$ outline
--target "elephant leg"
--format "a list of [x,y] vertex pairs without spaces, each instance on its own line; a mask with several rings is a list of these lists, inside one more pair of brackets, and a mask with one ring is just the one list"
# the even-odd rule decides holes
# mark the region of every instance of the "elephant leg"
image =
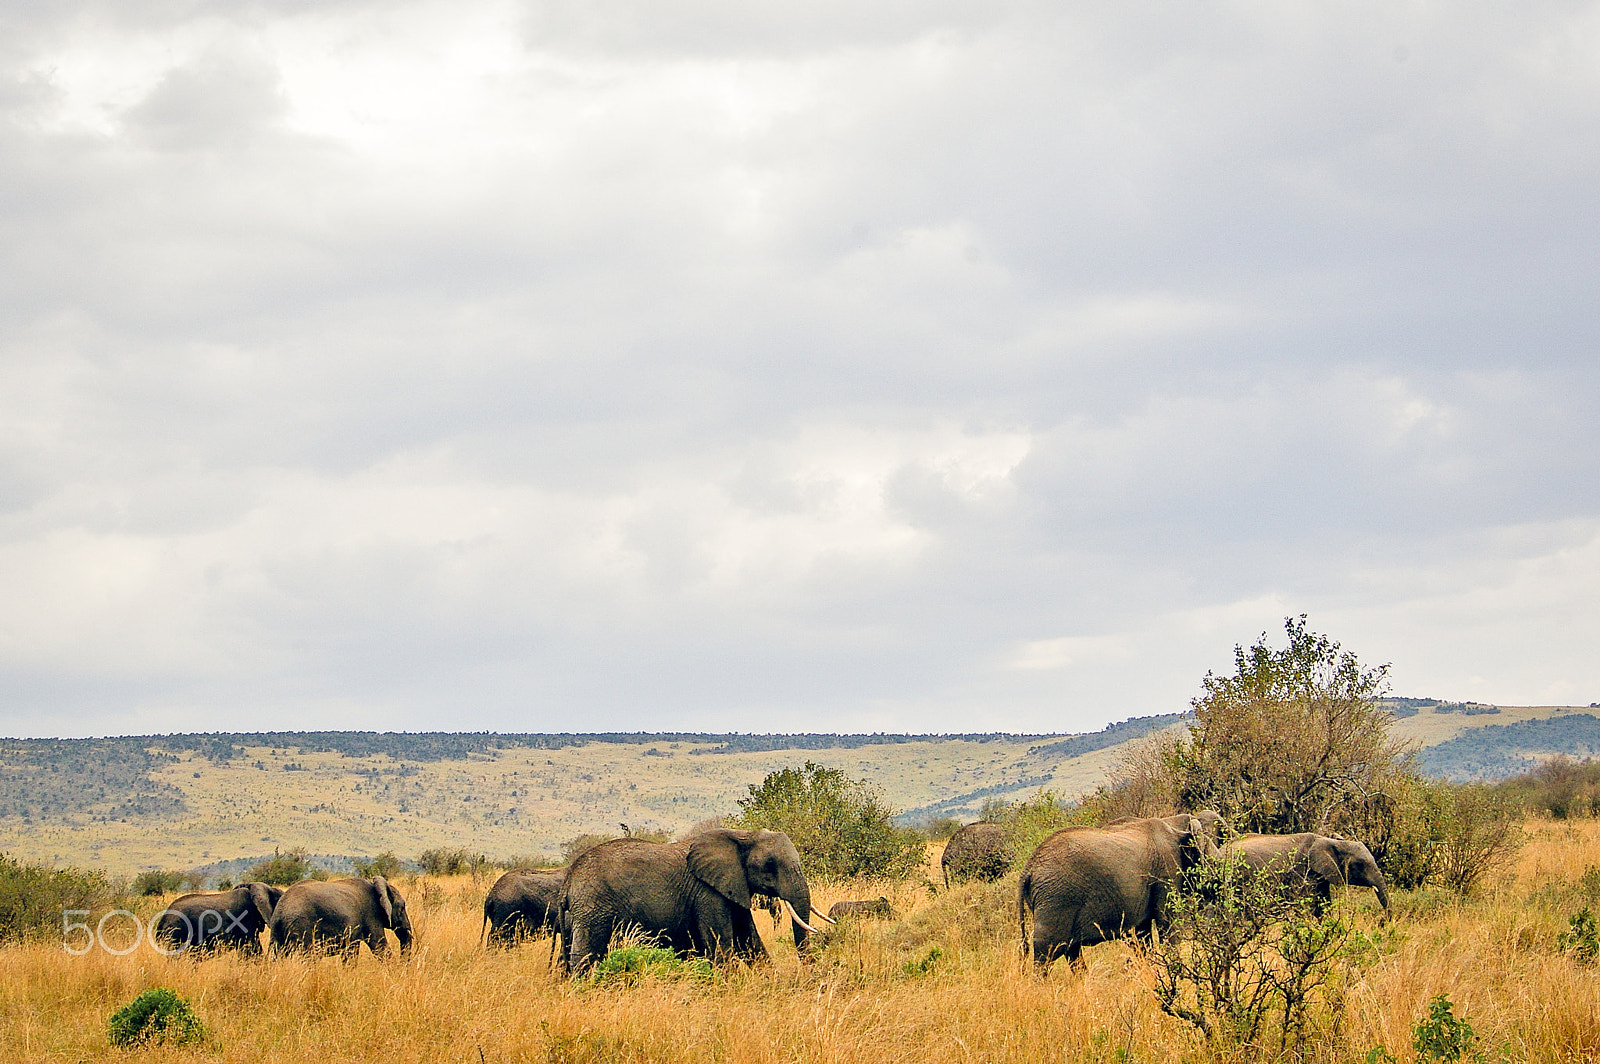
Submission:
[[[739,941],[734,921],[728,905],[703,905],[696,913],[692,945],[700,952],[716,961],[729,954],[737,954]],[[753,922],[750,929],[754,933]]]
[[767,959],[768,954],[756,928],[752,912],[736,907],[732,912],[733,934],[732,948],[736,954],[751,962]]
[[[609,942],[611,931],[609,924],[598,927],[592,927],[585,923],[574,919],[571,930],[571,939],[567,947],[568,969],[572,975],[582,975],[598,960]],[[596,943],[600,944],[600,953],[596,952]]]

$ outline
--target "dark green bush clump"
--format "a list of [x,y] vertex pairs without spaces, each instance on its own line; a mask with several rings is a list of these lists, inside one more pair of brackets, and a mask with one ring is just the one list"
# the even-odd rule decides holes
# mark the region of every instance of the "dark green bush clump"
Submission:
[[137,874],[131,887],[135,893],[141,896],[153,896],[182,890],[186,881],[185,873],[173,871],[151,870]]
[[15,940],[46,934],[60,935],[63,930],[63,912],[69,910],[87,910],[95,914],[116,907],[123,894],[100,870],[86,871],[72,868],[56,869],[44,864],[27,863],[0,853],[0,942]]
[[366,878],[377,876],[391,879],[406,872],[405,863],[390,850],[371,858],[365,859],[355,859],[352,864],[357,875]]
[[710,982],[716,980],[716,972],[709,961],[701,957],[682,958],[669,948],[634,944],[614,947],[594,968],[590,975],[591,982],[596,985],[630,985],[645,977],[668,978],[686,978],[696,981]]
[[111,1017],[108,1023],[110,1044],[115,1047],[134,1047],[156,1042],[187,1044],[203,1041],[207,1032],[187,1001],[168,988],[156,987],[143,992]]
[[749,785],[749,796],[739,802],[740,810],[729,826],[747,829],[771,829],[785,832],[796,845],[807,874],[838,878],[861,876],[908,879],[922,869],[925,861],[924,840],[916,831],[893,824],[894,812],[874,786],[848,778],[843,772],[807,761],[802,769],[788,768],[769,774],[760,785]]
[[328,878],[326,871],[313,866],[304,847],[296,847],[285,853],[275,850],[274,856],[249,868],[240,882],[256,881],[272,885],[286,886],[308,879],[324,880]]
[[470,851],[464,848],[434,848],[422,852],[417,859],[417,863],[423,872],[431,875],[442,876],[475,874],[480,870],[492,867],[486,855]]

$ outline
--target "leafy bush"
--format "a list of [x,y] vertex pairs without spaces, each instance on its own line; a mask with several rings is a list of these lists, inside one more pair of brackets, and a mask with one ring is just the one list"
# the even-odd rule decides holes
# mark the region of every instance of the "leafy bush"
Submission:
[[879,790],[866,783],[850,779],[841,771],[807,761],[802,769],[788,768],[769,774],[760,785],[750,784],[748,797],[739,802],[740,812],[732,820],[732,826],[750,829],[764,828],[786,832],[798,849],[807,873],[838,878],[861,876],[908,879],[924,867],[926,853],[923,838],[913,830],[894,825],[894,810],[885,802]]
[[329,878],[327,872],[312,865],[305,847],[296,847],[285,853],[275,848],[274,856],[252,866],[245,872],[241,882],[255,881],[278,886],[288,886],[306,879],[323,880]]
[[381,876],[389,880],[406,872],[406,865],[393,851],[386,851],[374,857],[365,859],[357,858],[352,861],[356,875],[366,878]]
[[1557,946],[1560,951],[1572,954],[1575,960],[1582,966],[1592,966],[1600,957],[1600,926],[1589,906],[1585,906],[1569,919],[1569,929],[1557,935]]
[[1235,673],[1229,677],[1208,673],[1202,682],[1204,694],[1192,701],[1195,717],[1186,738],[1154,750],[1158,761],[1151,774],[1169,776],[1174,787],[1172,808],[1219,810],[1238,830],[1278,833],[1325,830],[1344,806],[1380,789],[1403,763],[1403,749],[1387,735],[1394,718],[1378,704],[1386,684],[1387,666],[1367,668],[1329,637],[1309,632],[1303,617],[1284,619],[1289,644],[1279,651],[1265,645],[1265,636],[1248,650],[1235,646]]
[[1481,1058],[1481,1054],[1471,1053],[1477,1036],[1466,1019],[1454,1017],[1448,995],[1440,994],[1430,1001],[1428,1016],[1419,1022],[1414,1030],[1413,1044],[1418,1062],[1436,1061],[1451,1064],[1455,1062]]
[[1446,785],[1449,795],[1449,814],[1443,825],[1438,878],[1445,886],[1469,895],[1486,879],[1509,867],[1523,843],[1520,806],[1513,798],[1481,785]]
[[131,887],[135,893],[141,896],[152,896],[180,891],[184,886],[187,877],[185,873],[173,871],[151,870],[137,874]]
[[1532,771],[1503,782],[1502,789],[1516,796],[1528,810],[1546,814],[1556,819],[1600,816],[1600,763],[1588,758],[1579,761],[1564,755],[1558,755],[1547,760]]
[[1011,849],[1018,863],[1027,859],[1044,839],[1061,828],[1077,824],[1090,824],[1098,822],[1100,815],[1099,808],[1091,803],[1077,803],[1067,800],[1053,790],[1041,790],[1031,797],[1006,807],[1004,819],[997,821],[1004,826]]
[[116,907],[122,900],[122,891],[108,880],[102,871],[86,871],[73,868],[57,869],[45,864],[23,862],[0,852],[0,942],[32,937],[43,934],[62,934],[65,910],[84,910],[97,913]]
[[594,985],[632,985],[645,978],[689,979],[695,981],[710,982],[717,978],[715,970],[709,961],[702,957],[681,958],[671,949],[640,944],[625,944],[612,949],[591,971],[589,978]]
[[1327,998],[1336,973],[1350,960],[1351,928],[1332,913],[1320,919],[1311,916],[1311,900],[1286,885],[1275,874],[1255,872],[1241,859],[1205,861],[1185,876],[1181,888],[1171,900],[1171,924],[1149,952],[1156,974],[1155,993],[1164,1011],[1197,1027],[1209,1042],[1225,1051],[1256,1049],[1269,1031],[1279,1032],[1278,1057],[1303,1058],[1314,1005]]
[[143,992],[111,1017],[108,1024],[110,1044],[115,1047],[133,1047],[155,1042],[186,1044],[203,1041],[205,1037],[205,1028],[187,1001],[168,988],[156,987]]
[[437,876],[445,876],[475,874],[492,866],[486,855],[470,851],[464,848],[434,848],[422,852],[416,861],[424,873]]

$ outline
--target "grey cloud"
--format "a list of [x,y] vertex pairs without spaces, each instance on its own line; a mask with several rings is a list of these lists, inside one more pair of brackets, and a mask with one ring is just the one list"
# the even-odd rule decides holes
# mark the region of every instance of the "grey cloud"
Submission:
[[[439,726],[441,706],[465,726],[758,727],[922,727],[1073,728],[1177,706],[1231,646],[1304,609],[1359,653],[1421,661],[1419,683],[1485,654],[1486,634],[1427,617],[1482,599],[1513,624],[1600,629],[1553,577],[1600,536],[1595,313],[1596,120],[1585,11],[1560,5],[1468,16],[1402,4],[1335,13],[1130,6],[1064,13],[1022,5],[879,8],[534,4],[451,52],[451,36],[479,15],[333,8],[131,8],[115,18],[13,14],[0,136],[0,576],[18,591],[0,618],[0,730],[125,730],[128,719],[182,726],[215,700],[275,711],[284,725]],[[88,89],[55,50],[200,25],[122,104],[112,129],[72,124]],[[427,58],[391,89],[459,102],[433,125],[337,93],[300,113],[314,50],[335,37],[349,62]],[[1590,662],[1552,652],[1539,666],[1572,689],[1599,681]],[[1533,691],[1531,665],[1487,665],[1482,691]]]

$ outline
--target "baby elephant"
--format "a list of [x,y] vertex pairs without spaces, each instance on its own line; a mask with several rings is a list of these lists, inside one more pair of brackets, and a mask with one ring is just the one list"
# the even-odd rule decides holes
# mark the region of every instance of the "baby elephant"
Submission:
[[277,904],[284,892],[282,888],[251,881],[225,891],[186,894],[176,899],[158,915],[153,931],[153,939],[158,949],[169,954],[231,948],[253,956],[262,953],[259,935],[268,925]]
[[565,877],[565,870],[543,871],[517,869],[504,873],[492,887],[485,899],[483,924],[479,932],[490,946],[513,946],[522,938],[556,930],[557,905]]
[[304,881],[287,888],[273,914],[271,928],[273,953],[281,954],[297,950],[339,952],[346,961],[355,959],[364,941],[376,956],[386,956],[388,948],[385,930],[394,930],[403,956],[411,950],[413,934],[404,899],[382,876],[370,879],[354,878],[332,881]]
[[834,904],[827,915],[836,922],[848,917],[863,919],[879,919],[891,921],[901,918],[886,897],[882,896],[874,900],[862,900],[842,901]]

